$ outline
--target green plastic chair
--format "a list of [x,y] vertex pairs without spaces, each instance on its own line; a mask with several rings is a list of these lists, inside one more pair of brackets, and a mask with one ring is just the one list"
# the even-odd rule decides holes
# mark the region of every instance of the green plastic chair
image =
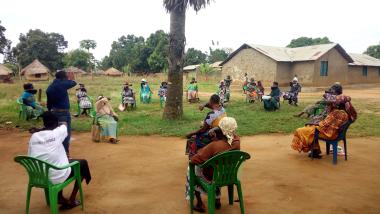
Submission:
[[229,204],[232,205],[234,196],[233,195],[233,188],[235,184],[237,187],[240,204],[241,213],[244,214],[244,204],[241,183],[238,177],[238,172],[239,168],[244,161],[250,159],[250,155],[248,153],[240,151],[229,151],[217,155],[213,157],[201,165],[199,165],[200,168],[213,167],[213,178],[211,182],[204,179],[195,175],[195,165],[191,162],[189,163],[190,173],[190,213],[193,213],[194,204],[193,206],[195,185],[199,185],[207,192],[208,196],[208,213],[213,214],[215,213],[215,192],[217,187],[228,186]]
[[22,98],[18,98],[16,101],[17,105],[18,103],[19,109],[19,119],[25,120],[29,120],[27,113],[27,106],[23,103]]
[[[80,165],[78,161],[75,161],[65,166],[61,167],[57,167],[39,159],[27,156],[15,156],[14,160],[19,163],[26,168],[29,176],[29,181],[27,191],[26,210],[26,214],[30,213],[29,212],[29,208],[31,191],[32,187],[43,188],[45,192],[45,197],[47,205],[50,205],[51,214],[58,214],[58,192],[60,191],[68,185],[73,182],[77,182],[79,186],[81,205],[82,211],[84,208],[84,197],[81,184]],[[49,178],[49,169],[61,170],[69,168],[70,166],[74,172],[74,176],[70,178],[64,182],[59,184],[52,184]]]
[[[89,95],[88,97],[91,103],[91,108],[89,112],[89,116],[93,118],[94,116],[94,114],[96,114],[94,106],[93,100]],[[77,115],[80,116],[81,114],[81,109],[78,101],[77,106]]]

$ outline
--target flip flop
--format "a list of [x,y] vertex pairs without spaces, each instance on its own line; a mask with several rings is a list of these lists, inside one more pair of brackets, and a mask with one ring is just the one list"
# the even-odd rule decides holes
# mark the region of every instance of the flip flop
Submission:
[[78,200],[76,200],[72,203],[68,203],[62,204],[62,206],[58,209],[63,210],[67,210],[71,209],[80,205],[82,203]]

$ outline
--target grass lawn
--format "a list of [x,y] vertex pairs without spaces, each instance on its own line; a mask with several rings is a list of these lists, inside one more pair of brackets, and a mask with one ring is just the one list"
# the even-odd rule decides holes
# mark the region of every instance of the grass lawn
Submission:
[[[159,100],[157,96],[160,80],[147,79],[151,82],[151,87],[154,93],[152,104],[142,104],[138,103],[136,110],[124,112],[120,112],[116,109],[120,102],[120,98],[121,87],[123,83],[127,78],[117,78],[95,77],[93,80],[89,77],[81,77],[77,81],[85,84],[90,96],[94,98],[101,94],[110,98],[115,111],[119,114],[119,135],[152,135],[175,136],[182,136],[191,131],[198,128],[207,112],[206,108],[203,112],[198,110],[198,104],[184,104],[184,116],[182,120],[174,121],[170,121],[162,120],[162,109],[159,104]],[[228,115],[236,118],[238,122],[238,133],[241,135],[251,135],[271,133],[292,133],[297,127],[301,127],[308,120],[293,117],[294,114],[301,111],[307,105],[320,99],[322,93],[313,93],[302,99],[299,107],[290,106],[286,103],[282,103],[280,111],[272,112],[268,112],[264,111],[262,103],[246,104],[238,86],[233,88],[232,100],[226,109]],[[0,126],[5,126],[5,122],[11,121],[12,125],[25,129],[35,126],[41,126],[41,121],[22,121],[18,120],[18,108],[15,101],[22,93],[22,83],[18,81],[13,85],[0,84]],[[349,134],[353,136],[380,136],[380,119],[378,103],[354,102],[354,106],[360,111],[359,118],[350,130]],[[80,117],[82,118],[73,118],[72,126],[74,131],[91,131],[92,118]],[[217,87],[217,83],[203,82],[199,82],[199,88],[202,93],[200,97],[202,102],[206,102],[210,94],[216,91]],[[34,87],[43,89],[42,103],[46,100],[44,92],[48,86],[48,82],[36,82]],[[70,90],[70,97],[72,108],[72,113],[75,113],[76,105],[75,90]],[[128,81],[132,83],[135,92],[139,93],[139,83],[137,78],[128,78]]]

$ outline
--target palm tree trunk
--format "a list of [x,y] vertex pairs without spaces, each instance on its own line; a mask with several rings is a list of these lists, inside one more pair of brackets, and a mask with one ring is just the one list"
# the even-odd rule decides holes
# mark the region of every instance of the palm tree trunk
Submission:
[[186,10],[177,8],[172,10],[170,14],[170,30],[169,53],[169,57],[168,61],[169,65],[168,78],[169,85],[168,90],[167,100],[164,111],[163,118],[166,119],[180,119],[183,114],[183,59],[185,47],[185,30]]

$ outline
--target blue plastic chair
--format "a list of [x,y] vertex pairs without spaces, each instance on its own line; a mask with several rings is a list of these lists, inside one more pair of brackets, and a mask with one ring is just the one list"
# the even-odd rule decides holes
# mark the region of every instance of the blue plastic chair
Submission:
[[[316,143],[320,143],[317,141],[322,140],[326,142],[326,154],[329,155],[330,153],[330,145],[334,146],[333,147],[333,164],[337,164],[337,159],[338,153],[337,149],[339,141],[343,141],[344,145],[345,159],[347,162],[347,145],[346,134],[348,129],[352,122],[350,121],[349,121],[345,123],[339,128],[339,134],[337,138],[333,140],[330,140],[319,137],[319,130],[317,129],[315,129],[314,140],[313,139],[312,149]],[[311,151],[311,156],[313,160],[313,149]]]

